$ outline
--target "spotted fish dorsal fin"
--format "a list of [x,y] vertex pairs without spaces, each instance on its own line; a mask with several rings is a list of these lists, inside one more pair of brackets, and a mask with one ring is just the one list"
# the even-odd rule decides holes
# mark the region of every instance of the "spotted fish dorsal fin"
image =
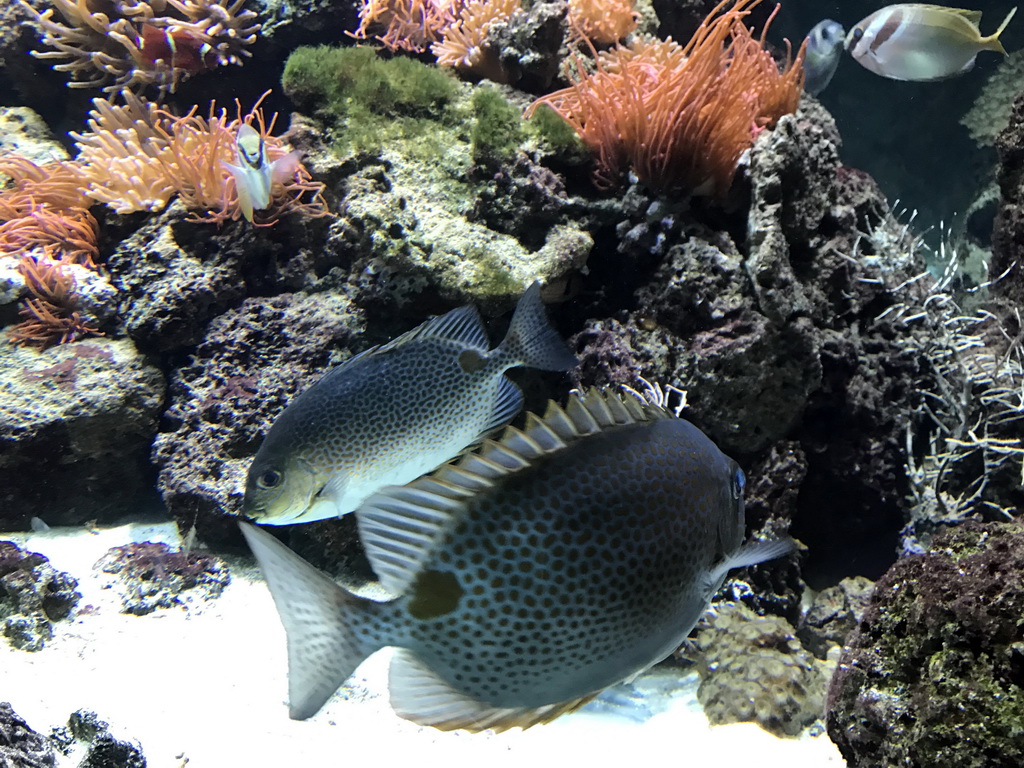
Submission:
[[389,688],[392,707],[402,717],[422,725],[444,730],[462,729],[477,732],[489,729],[500,732],[514,727],[528,728],[534,725],[549,722],[563,714],[574,711],[591,700],[598,692],[567,701],[536,707],[493,707],[456,690],[436,674],[411,651],[404,649],[396,649],[392,658],[389,673]]
[[629,393],[619,394],[592,389],[582,395],[573,393],[564,409],[551,401],[543,418],[528,413],[525,430],[508,427],[499,440],[487,440],[476,450],[404,486],[387,487],[370,496],[356,511],[361,540],[372,567],[386,590],[395,595],[405,594],[417,577],[439,538],[450,525],[454,525],[464,511],[466,502],[477,493],[494,485],[503,477],[528,467],[540,457],[563,449],[586,435],[612,428],[673,417],[663,408]]
[[380,347],[381,352],[392,350],[418,339],[440,339],[458,342],[474,350],[485,353],[489,350],[489,340],[477,309],[470,304],[455,309],[434,318],[399,336]]

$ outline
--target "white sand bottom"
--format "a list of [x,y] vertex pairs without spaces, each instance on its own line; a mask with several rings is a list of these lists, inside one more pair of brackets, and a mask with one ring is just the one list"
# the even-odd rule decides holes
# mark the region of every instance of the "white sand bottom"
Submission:
[[[624,711],[574,713],[545,726],[496,734],[445,733],[413,725],[393,714],[386,696],[387,651],[374,655],[316,716],[300,723],[287,718],[285,637],[270,596],[253,563],[229,560],[233,579],[220,598],[189,608],[162,609],[143,617],[121,614],[118,595],[101,587],[107,575],[94,573],[92,566],[110,547],[150,540],[178,544],[174,526],[133,524],[91,532],[69,528],[23,535],[0,534],[50,558],[53,566],[77,578],[83,595],[76,618],[55,623],[55,636],[40,653],[15,650],[0,638],[0,701],[9,700],[15,711],[40,733],[65,724],[72,711],[88,708],[110,723],[114,735],[141,743],[150,768],[253,768],[353,766],[353,760],[373,760],[372,765],[516,766],[633,766],[645,763],[722,768],[822,768],[846,765],[826,735],[781,740],[751,724],[711,727],[697,704],[693,684],[668,694],[650,693],[655,715],[640,723]],[[77,758],[64,760],[61,766],[77,766]]]

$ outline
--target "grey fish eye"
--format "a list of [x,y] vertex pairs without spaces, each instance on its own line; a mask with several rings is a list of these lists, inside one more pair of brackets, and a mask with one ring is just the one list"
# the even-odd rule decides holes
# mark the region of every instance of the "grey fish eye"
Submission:
[[283,478],[282,473],[276,470],[271,469],[265,471],[258,477],[257,482],[260,487],[266,489],[271,489],[277,487]]
[[732,488],[732,497],[738,499],[742,497],[745,487],[745,475],[740,467],[736,467],[733,477]]
[[852,35],[852,39],[855,43],[860,41],[863,36],[864,32],[862,28],[858,27],[853,30]]

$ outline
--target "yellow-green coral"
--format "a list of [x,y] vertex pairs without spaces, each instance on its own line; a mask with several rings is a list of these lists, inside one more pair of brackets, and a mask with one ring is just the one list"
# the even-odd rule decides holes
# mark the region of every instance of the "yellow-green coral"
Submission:
[[827,679],[825,664],[815,658],[801,646],[792,626],[782,618],[772,616],[760,617],[743,604],[730,604],[718,607],[696,637],[701,677],[698,698],[711,722],[716,724],[751,721],[778,735],[795,735],[821,717]]

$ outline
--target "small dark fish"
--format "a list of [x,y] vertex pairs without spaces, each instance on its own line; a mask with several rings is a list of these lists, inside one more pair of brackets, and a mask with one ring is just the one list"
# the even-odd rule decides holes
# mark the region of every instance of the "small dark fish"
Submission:
[[504,372],[519,365],[549,370],[566,370],[576,365],[576,358],[547,322],[540,296],[539,283],[526,290],[514,313],[507,337],[492,351],[477,310],[468,305],[434,319],[383,346],[367,350],[329,372],[292,402],[271,427],[249,470],[242,513],[262,524],[301,523],[346,514],[382,486],[404,484],[449,460],[493,430],[507,424],[522,408],[523,394]]
[[244,523],[241,528],[266,577],[288,636],[290,715],[298,720],[313,716],[367,657],[384,646],[395,647],[389,679],[392,706],[402,718],[441,729],[498,730],[541,723],[577,708],[608,687],[632,678],[676,650],[701,616],[729,570],[792,552],[792,540],[744,543],[743,472],[694,426],[635,396],[590,392],[584,397],[573,395],[565,409],[552,403],[543,419],[529,414],[525,431],[509,428],[501,439],[405,486],[382,489],[355,511],[362,541],[388,599],[377,601],[357,597],[311,566],[266,532]]

